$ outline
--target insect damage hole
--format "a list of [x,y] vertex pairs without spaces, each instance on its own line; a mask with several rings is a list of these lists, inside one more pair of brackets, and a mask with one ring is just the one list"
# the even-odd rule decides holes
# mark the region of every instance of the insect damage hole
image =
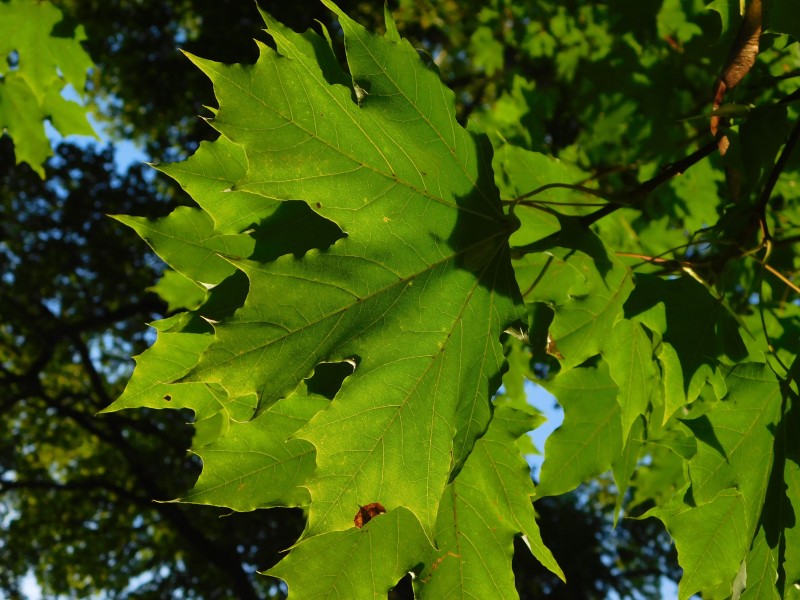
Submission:
[[333,399],[341,388],[345,379],[354,373],[359,361],[359,356],[351,357],[339,362],[324,362],[317,365],[312,376],[305,380],[306,386],[308,392],[320,395],[331,400]]

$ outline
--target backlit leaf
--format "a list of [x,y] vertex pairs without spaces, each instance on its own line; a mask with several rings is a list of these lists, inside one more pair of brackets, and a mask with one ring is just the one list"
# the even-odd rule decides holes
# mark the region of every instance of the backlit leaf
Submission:
[[533,427],[534,422],[531,416],[511,408],[497,408],[489,430],[476,444],[474,450],[455,480],[446,488],[437,520],[435,541],[438,549],[433,560],[426,561],[429,566],[416,580],[416,590],[419,598],[517,598],[511,564],[514,536],[524,535],[529,548],[542,564],[563,579],[564,575],[550,552],[543,544],[535,519],[531,498],[535,493],[528,467],[520,456],[514,441]]
[[404,508],[398,508],[372,519],[360,529],[353,526],[344,531],[335,531],[316,536],[296,548],[267,574],[283,579],[287,583],[291,597],[304,599],[325,598],[346,598],[354,600],[371,600],[386,596],[388,591],[409,571],[418,566],[418,558],[430,550],[430,546],[419,523],[410,511]]
[[227,66],[193,58],[213,81],[221,105],[213,125],[245,151],[249,172],[233,187],[274,200],[304,199],[315,212],[338,225],[347,235],[325,251],[308,251],[301,259],[285,256],[271,262],[229,261],[247,274],[251,286],[246,303],[233,317],[215,325],[215,340],[185,380],[222,385],[232,397],[258,393],[260,413],[290,392],[322,361],[351,360],[358,365],[328,409],[317,414],[297,435],[317,446],[317,476],[307,484],[312,496],[309,533],[351,526],[353,507],[378,500],[389,510],[402,505],[414,511],[426,528],[432,528],[449,471],[464,461],[474,441],[489,425],[489,396],[497,389],[503,359],[499,334],[517,318],[516,291],[508,260],[507,239],[512,227],[503,214],[490,172],[491,155],[485,141],[455,123],[452,96],[409,44],[372,36],[341,14],[352,79],[370,94],[356,102],[351,88],[329,83],[315,56],[308,54],[314,34],[301,35],[273,28],[281,54],[262,46],[260,59],[253,67]]
[[621,430],[621,410],[617,400],[618,387],[610,376],[607,365],[600,360],[596,365],[572,369],[556,377],[552,383],[548,383],[547,388],[557,399],[564,410],[564,422],[548,439],[545,446],[545,458],[536,495],[540,496],[561,494],[571,490],[590,478],[601,474],[610,469],[614,460],[622,452],[623,442]]
[[[83,27],[66,18],[59,8],[46,1],[36,2],[28,0],[4,0],[0,5],[0,131],[7,131],[14,140],[17,163],[26,162],[41,176],[45,176],[42,163],[53,153],[45,131],[44,120],[49,118],[56,129],[64,136],[72,134],[96,136],[86,117],[86,108],[60,96],[66,84],[70,84],[77,94],[83,94],[88,71],[94,64],[80,43],[87,39]],[[9,55],[13,52],[17,53],[13,68]]]

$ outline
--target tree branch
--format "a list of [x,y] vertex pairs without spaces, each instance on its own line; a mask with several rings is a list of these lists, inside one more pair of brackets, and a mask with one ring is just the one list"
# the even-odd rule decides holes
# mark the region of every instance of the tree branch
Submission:
[[[689,168],[717,150],[717,142],[713,141],[680,160],[667,165],[654,177],[646,181],[629,191],[617,194],[605,194],[601,191],[574,185],[560,183],[548,184],[521,196],[515,200],[528,198],[547,189],[558,188],[574,189],[610,200],[610,202],[595,212],[582,216],[578,220],[582,226],[589,227],[597,221],[623,207],[634,207],[645,197],[661,185],[674,177],[683,173]],[[561,232],[557,232],[545,238],[524,246],[512,248],[512,258],[523,256],[529,252],[534,251],[552,242],[559,236]]]
[[683,173],[689,168],[714,152],[717,148],[717,141],[712,141],[679,161],[669,164],[653,178],[644,182],[632,190],[621,195],[624,202],[616,201],[612,204],[607,205],[592,213],[581,218],[581,223],[587,227],[606,216],[625,206],[634,206],[650,193],[660,186],[674,177]]

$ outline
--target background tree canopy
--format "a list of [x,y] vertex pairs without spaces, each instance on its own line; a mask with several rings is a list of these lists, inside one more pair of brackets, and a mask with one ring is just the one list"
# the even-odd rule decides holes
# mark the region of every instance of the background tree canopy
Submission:
[[[0,0],[0,126],[0,201],[2,441],[0,445],[0,591],[23,598],[22,579],[31,572],[47,596],[257,598],[321,595],[442,598],[449,593],[485,597],[660,598],[664,579],[680,580],[680,597],[800,598],[800,547],[794,514],[800,500],[800,450],[797,431],[798,258],[800,7],[790,0],[503,2],[400,1],[387,8],[376,2],[227,3],[199,1]],[[534,489],[523,457],[542,415],[526,401],[525,379],[547,387],[565,411],[564,424],[549,438]],[[119,147],[132,140],[164,174],[142,164],[125,165]],[[67,138],[49,147],[54,133],[103,134],[104,142]]]

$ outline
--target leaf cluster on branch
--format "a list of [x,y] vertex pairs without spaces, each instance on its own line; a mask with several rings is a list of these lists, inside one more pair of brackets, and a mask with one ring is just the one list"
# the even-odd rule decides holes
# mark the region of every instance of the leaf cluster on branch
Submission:
[[[287,583],[290,598],[386,596],[410,572],[414,597],[514,598],[523,588],[511,565],[525,551],[562,580],[565,575],[541,532],[535,509],[588,483],[587,494],[613,492],[613,519],[658,519],[674,541],[682,570],[679,598],[797,598],[800,569],[795,513],[800,509],[800,437],[798,433],[798,207],[797,6],[788,0],[711,3],[665,1],[655,16],[624,2],[566,7],[544,1],[528,13],[498,1],[474,13],[474,29],[461,52],[439,45],[421,52],[400,35],[406,25],[385,9],[385,35],[371,34],[328,0],[339,25],[297,33],[262,11],[271,44],[261,43],[253,64],[226,64],[186,54],[212,83],[218,104],[208,121],[218,134],[185,161],[157,166],[192,197],[165,217],[115,216],[136,231],[170,267],[155,287],[171,315],[152,323],[157,341],[139,356],[124,393],[103,412],[134,408],[189,409],[194,413],[192,452],[203,461],[199,479],[177,500],[245,512],[276,507],[302,509],[306,528],[284,558],[266,573]],[[543,417],[526,399],[525,380],[544,386],[564,410],[564,422],[548,439],[536,485],[524,456]],[[439,41],[449,19],[401,1],[398,15],[418,14],[426,41]],[[458,85],[466,55],[478,71],[456,95],[442,80]],[[721,41],[712,47],[703,28],[721,14]],[[6,380],[35,386],[38,363]],[[664,87],[677,74],[691,82],[670,98]],[[187,528],[185,506],[163,514]],[[90,476],[63,489],[94,489]],[[53,336],[71,336],[70,327],[58,327]],[[623,83],[619,72],[638,66]]]
[[[246,510],[271,506],[303,506],[309,514],[305,532],[286,558],[269,573],[284,579],[298,599],[333,593],[358,599],[392,587],[411,570],[417,597],[441,598],[451,593],[508,598],[516,594],[510,565],[514,538],[521,535],[541,564],[561,574],[540,536],[531,499],[566,492],[611,468],[619,495],[618,508],[660,518],[675,540],[684,572],[679,594],[727,594],[764,585],[788,591],[796,579],[792,520],[774,516],[797,502],[793,426],[796,360],[792,347],[760,344],[719,280],[728,263],[753,257],[761,280],[769,256],[752,247],[747,222],[762,221],[761,248],[768,246],[765,202],[728,208],[717,225],[699,231],[688,252],[672,251],[670,258],[618,251],[599,220],[642,209],[651,192],[716,150],[711,143],[625,193],[610,194],[586,185],[564,185],[572,201],[537,201],[538,195],[574,178],[568,167],[506,144],[493,153],[485,135],[457,123],[452,93],[440,82],[436,68],[401,38],[388,11],[385,36],[372,36],[329,2],[344,32],[348,72],[342,71],[327,34],[297,34],[264,15],[276,51],[262,45],[255,65],[231,66],[189,57],[213,82],[219,105],[211,122],[221,135],[185,162],[161,168],[189,192],[200,207],[181,209],[156,222],[124,217],[175,270],[174,280],[198,283],[190,309],[156,325],[160,338],[138,361],[132,381],[111,410],[136,406],[193,408],[198,426],[194,449],[204,462],[202,476],[183,500]],[[539,486],[535,491],[516,442],[541,420],[520,398],[496,398],[507,358],[524,357],[505,378],[523,376],[533,356],[546,349],[553,372],[544,382],[567,413],[563,426],[548,440]],[[761,193],[768,198],[786,160],[779,158]],[[681,464],[665,482],[657,468],[671,461]],[[640,258],[657,268],[635,268],[623,256]],[[782,151],[787,158],[795,147],[791,135]],[[587,194],[609,202],[596,209]]]

